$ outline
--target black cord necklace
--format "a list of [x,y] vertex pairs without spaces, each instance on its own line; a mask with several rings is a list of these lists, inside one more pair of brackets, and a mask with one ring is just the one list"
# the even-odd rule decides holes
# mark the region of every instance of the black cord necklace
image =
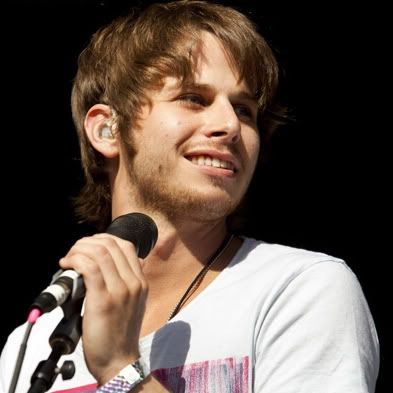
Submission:
[[179,311],[183,305],[188,296],[193,293],[189,293],[194,289],[196,289],[208,271],[212,266],[220,257],[228,247],[234,237],[234,234],[228,234],[222,243],[219,247],[205,266],[201,270],[196,276],[191,283],[187,288],[183,295],[170,314],[168,321],[172,319]]

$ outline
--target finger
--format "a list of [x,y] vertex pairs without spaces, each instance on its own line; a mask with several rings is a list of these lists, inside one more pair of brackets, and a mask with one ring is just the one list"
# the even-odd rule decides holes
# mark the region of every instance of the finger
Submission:
[[[97,264],[97,266],[101,271],[108,291],[114,295],[123,296],[127,296],[127,292],[135,294],[142,289],[146,288],[143,275],[140,268],[139,260],[136,254],[134,246],[129,242],[108,234],[103,234],[85,238],[78,241],[69,252],[67,256],[73,256],[79,254],[85,254]],[[122,249],[127,249],[126,253],[129,257],[127,259]],[[137,271],[136,275],[134,269]]]
[[112,243],[108,240],[108,246],[113,256],[121,277],[127,282],[130,278],[131,273],[137,277],[141,281],[146,280],[142,271],[141,262],[137,255],[135,245],[128,241],[112,235],[104,234],[98,234],[93,237],[99,239],[111,239],[116,242],[117,247],[112,248]]
[[107,290],[112,293],[116,293],[117,291],[125,289],[125,284],[118,270],[117,265],[115,260],[119,258],[125,258],[120,251],[119,253],[119,247],[113,239],[99,239],[92,237],[79,240],[70,251],[68,257],[73,257],[74,261],[76,259],[76,255],[80,255],[82,254],[88,256],[93,262],[95,266],[90,266],[86,273],[96,275],[101,274],[106,286]]
[[89,257],[89,255],[80,252],[76,252],[72,254],[67,254],[67,256],[61,259],[59,263],[62,269],[73,269],[83,277],[84,284],[86,288],[92,295],[96,294],[99,298],[103,291],[107,291],[107,289],[105,281],[101,271],[95,261]]

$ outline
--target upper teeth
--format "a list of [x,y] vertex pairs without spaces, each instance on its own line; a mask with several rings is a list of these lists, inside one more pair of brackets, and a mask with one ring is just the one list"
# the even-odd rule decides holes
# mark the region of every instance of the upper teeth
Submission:
[[232,163],[217,158],[213,158],[208,156],[192,156],[191,159],[192,163],[197,165],[204,166],[212,166],[212,167],[229,169],[233,170],[234,168],[232,164]]

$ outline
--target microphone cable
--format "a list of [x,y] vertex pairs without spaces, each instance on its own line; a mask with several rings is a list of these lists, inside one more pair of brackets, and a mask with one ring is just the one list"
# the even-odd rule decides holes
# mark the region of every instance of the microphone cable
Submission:
[[27,320],[27,324],[25,332],[18,354],[11,382],[8,393],[14,393],[17,385],[21,369],[25,355],[28,340],[33,326],[36,322],[42,313],[39,309],[33,308],[29,313]]

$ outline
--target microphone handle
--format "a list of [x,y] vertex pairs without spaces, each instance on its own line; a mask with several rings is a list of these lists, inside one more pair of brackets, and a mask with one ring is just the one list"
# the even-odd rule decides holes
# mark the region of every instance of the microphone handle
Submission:
[[85,294],[85,288],[82,277],[80,274],[73,270],[64,270],[60,269],[55,274],[50,285],[45,290],[40,293],[31,305],[30,309],[37,308],[43,313],[46,313],[61,305],[71,296],[71,299],[76,300],[83,297]]

